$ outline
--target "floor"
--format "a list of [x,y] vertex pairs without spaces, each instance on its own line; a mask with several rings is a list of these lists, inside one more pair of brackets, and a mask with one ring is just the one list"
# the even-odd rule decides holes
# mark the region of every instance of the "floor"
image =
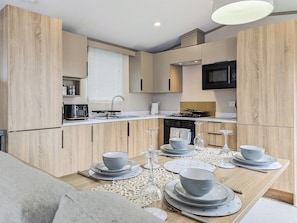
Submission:
[[261,198],[251,210],[244,218],[241,222],[242,223],[297,223],[297,207],[295,207],[286,203],[281,202],[268,198]]

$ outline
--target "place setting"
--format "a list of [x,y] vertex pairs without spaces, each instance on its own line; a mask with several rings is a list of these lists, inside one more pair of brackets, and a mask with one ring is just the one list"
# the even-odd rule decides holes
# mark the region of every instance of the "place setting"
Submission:
[[282,166],[277,160],[275,157],[265,154],[265,149],[262,147],[251,145],[241,145],[240,148],[240,152],[235,153],[231,159],[230,158],[230,162],[236,166],[265,172],[265,171],[269,170],[273,170],[281,168]]
[[125,152],[119,152],[116,151],[112,152],[108,152],[103,154],[102,157],[102,161],[100,161],[91,165],[89,171],[89,176],[92,178],[99,180],[120,180],[127,179],[138,176],[142,171],[140,164],[133,160],[129,160],[128,158],[128,154]]
[[[196,219],[200,216],[211,217],[225,216],[233,214],[237,212],[241,209],[242,203],[239,197],[235,195],[234,191],[232,189],[225,185],[216,181],[214,173],[208,170],[197,168],[189,168],[182,170],[179,174],[179,178],[171,181],[166,184],[164,188],[164,202],[168,207],[169,209],[177,211],[189,217]],[[206,222],[208,221],[205,219],[197,219],[201,221]]]
[[169,144],[165,144],[160,147],[161,151],[160,155],[171,157],[184,157],[193,156],[197,154],[197,152],[194,147],[193,145],[189,145],[187,140],[186,140],[182,138],[170,138],[169,140]]

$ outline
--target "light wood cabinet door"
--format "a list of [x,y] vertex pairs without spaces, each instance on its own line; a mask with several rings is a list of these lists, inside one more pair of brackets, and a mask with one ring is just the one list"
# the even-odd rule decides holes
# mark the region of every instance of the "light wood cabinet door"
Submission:
[[[149,133],[146,132],[146,130],[158,130],[158,128],[159,124],[158,119],[145,119],[141,120],[130,120],[129,123],[128,144],[128,151],[129,157],[133,157],[138,156],[149,147],[150,143],[150,137]],[[153,136],[153,144],[156,149],[158,149],[158,132],[156,132]]]
[[[230,130],[233,132],[232,133],[228,135],[228,145],[231,150],[237,150],[237,127],[236,123],[215,122],[209,122],[211,121],[207,122],[204,122],[202,126],[201,127],[201,133],[203,133],[205,144],[206,146],[213,147],[218,147],[220,148],[224,146],[225,142],[224,135],[219,131],[222,130]],[[196,125],[196,135],[198,132],[198,125]]]
[[272,156],[282,159],[290,160],[290,164],[286,171],[284,172],[273,186],[274,189],[284,191],[291,193],[295,193],[294,184],[295,186],[295,175],[296,171],[295,164],[296,166],[295,154],[294,149],[292,145],[292,141],[294,140],[294,128],[286,127],[274,127],[251,125],[242,125],[238,124],[237,128],[239,133],[238,138],[238,144],[243,145],[247,144],[260,146],[265,148],[265,153]]
[[9,131],[14,131],[57,127],[61,127],[62,123],[62,56],[62,24],[61,20],[42,15],[8,5],[1,12],[1,21],[3,29],[0,30],[1,42],[3,49],[1,55],[1,80],[5,81],[4,89],[1,89],[1,106],[5,112],[1,114],[1,129],[3,123],[7,123],[6,129]]
[[128,145],[127,141],[128,131],[128,122],[126,121],[115,121],[117,122],[112,122],[96,124],[93,125],[93,162],[97,162],[102,160],[102,157],[103,153],[113,151],[119,151],[128,152]]
[[219,41],[211,42],[201,44],[202,56],[202,64],[208,64],[226,61],[232,61],[237,59],[237,42],[236,38],[230,38]]
[[62,40],[63,48],[63,76],[67,77],[82,78],[86,78],[87,76],[87,37],[72,33],[64,31],[63,32],[63,42]]
[[25,162],[29,164],[53,175],[58,176],[59,165],[63,164],[64,160],[60,160],[60,162],[57,162],[60,155],[59,151],[61,150],[62,142],[62,128],[56,128],[54,129],[34,130],[30,131],[10,132],[8,134],[8,153]]
[[135,57],[130,57],[129,60],[130,65],[129,66],[130,71],[129,72],[130,92],[136,92],[151,93],[154,91],[153,80],[153,54],[142,51],[137,51]]
[[238,33],[237,56],[238,56],[237,65],[237,111],[238,115],[237,119],[239,124],[247,124],[273,126],[281,126],[294,127],[294,113],[296,101],[295,93],[296,88],[296,20],[290,20],[290,21],[263,26],[257,28],[245,30]]
[[176,65],[172,65],[170,62],[170,51],[154,54],[153,58],[154,68],[154,91],[155,93],[176,92],[182,92],[182,66]]
[[60,160],[58,167],[59,167],[58,175],[61,176],[77,172],[76,171],[89,169],[89,168],[93,162],[92,138],[92,125],[76,125],[74,126],[67,126],[63,127],[63,136],[62,147],[59,153],[59,157],[57,157],[57,161]]

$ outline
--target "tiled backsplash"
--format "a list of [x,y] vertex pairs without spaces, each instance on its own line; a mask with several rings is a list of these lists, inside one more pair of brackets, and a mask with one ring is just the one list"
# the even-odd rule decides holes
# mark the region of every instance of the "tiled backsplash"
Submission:
[[210,114],[210,116],[215,116],[216,112],[216,102],[180,102],[180,112],[185,112],[185,109],[191,109],[203,111],[208,111]]

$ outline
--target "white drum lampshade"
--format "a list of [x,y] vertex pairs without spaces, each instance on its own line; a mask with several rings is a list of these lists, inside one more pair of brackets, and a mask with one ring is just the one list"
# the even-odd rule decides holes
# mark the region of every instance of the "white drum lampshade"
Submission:
[[263,18],[267,16],[272,12],[274,7],[273,0],[214,0],[213,11],[211,18],[214,22],[225,25],[236,25],[248,23],[256,21]]

